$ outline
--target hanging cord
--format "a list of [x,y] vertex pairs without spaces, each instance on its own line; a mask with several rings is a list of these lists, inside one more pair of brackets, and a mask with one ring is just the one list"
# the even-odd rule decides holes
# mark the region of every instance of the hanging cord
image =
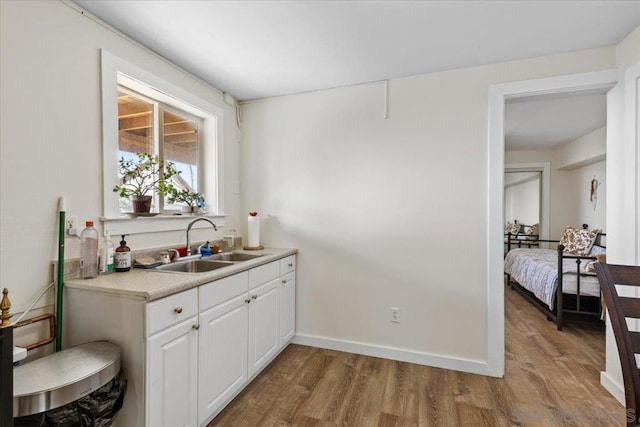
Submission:
[[[51,282],[50,284],[46,286],[42,292],[39,295],[22,313],[18,318],[18,319],[11,323],[15,324],[19,323],[33,308],[36,303],[44,296],[49,289],[55,285],[56,285],[56,282]],[[71,274],[64,278],[66,279],[72,277],[77,277],[77,275],[73,274]]]
[[52,282],[47,286],[45,288],[40,294],[28,307],[15,322],[12,323],[16,324],[19,323],[32,309],[35,304],[41,299],[50,288],[56,284],[56,282]]

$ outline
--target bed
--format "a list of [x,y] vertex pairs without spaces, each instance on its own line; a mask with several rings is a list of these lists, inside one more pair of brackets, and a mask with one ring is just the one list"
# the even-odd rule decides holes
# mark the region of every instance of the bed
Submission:
[[505,226],[504,240],[505,246],[505,255],[513,248],[517,247],[520,248],[526,248],[539,247],[539,224],[528,225],[520,223],[516,220],[513,224],[508,222]]
[[599,319],[601,315],[600,288],[595,272],[590,271],[591,263],[596,262],[596,255],[606,253],[603,241],[605,235],[596,230],[588,230],[583,226],[583,234],[593,235],[589,244],[576,249],[575,244],[565,239],[566,231],[561,240],[539,240],[539,242],[558,243],[557,249],[531,248],[515,248],[508,251],[505,258],[504,267],[508,285],[519,292],[552,320],[556,323],[558,330],[562,330],[565,313],[575,313]]

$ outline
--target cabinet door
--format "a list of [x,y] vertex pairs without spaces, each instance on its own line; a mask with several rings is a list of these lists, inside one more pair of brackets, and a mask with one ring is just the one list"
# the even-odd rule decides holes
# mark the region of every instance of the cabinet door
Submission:
[[146,340],[146,357],[147,361],[146,376],[146,425],[154,427],[197,427],[198,344],[197,319],[195,316],[181,323],[154,335]]
[[295,334],[295,273],[289,273],[281,278],[280,288],[279,292],[280,296],[280,347],[282,347],[292,339]]
[[251,301],[249,305],[249,376],[250,376],[262,369],[279,350],[279,312],[278,308],[279,304],[279,297],[278,293],[280,280],[279,278],[267,283],[250,291],[250,295]]
[[231,396],[245,385],[247,381],[248,341],[248,320],[249,296],[244,294],[211,308],[200,314],[199,391],[199,425],[208,422],[210,417],[217,413]]

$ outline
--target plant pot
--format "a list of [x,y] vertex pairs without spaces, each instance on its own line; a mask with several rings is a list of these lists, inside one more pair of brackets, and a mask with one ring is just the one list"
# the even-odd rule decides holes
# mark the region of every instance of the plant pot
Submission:
[[181,210],[183,213],[199,213],[200,211],[198,207],[199,206],[183,206],[182,205]]
[[132,205],[134,213],[149,213],[151,208],[152,196],[132,196]]

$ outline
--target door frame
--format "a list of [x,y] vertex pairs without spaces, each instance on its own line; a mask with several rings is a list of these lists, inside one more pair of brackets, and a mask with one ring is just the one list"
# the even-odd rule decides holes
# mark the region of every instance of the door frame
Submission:
[[615,69],[602,71],[492,85],[489,87],[488,138],[488,197],[487,230],[488,239],[487,262],[487,367],[489,376],[503,377],[505,364],[504,309],[504,246],[503,211],[504,149],[504,125],[505,103],[507,99],[529,96],[553,94],[598,89],[612,88],[619,81],[619,72]]

